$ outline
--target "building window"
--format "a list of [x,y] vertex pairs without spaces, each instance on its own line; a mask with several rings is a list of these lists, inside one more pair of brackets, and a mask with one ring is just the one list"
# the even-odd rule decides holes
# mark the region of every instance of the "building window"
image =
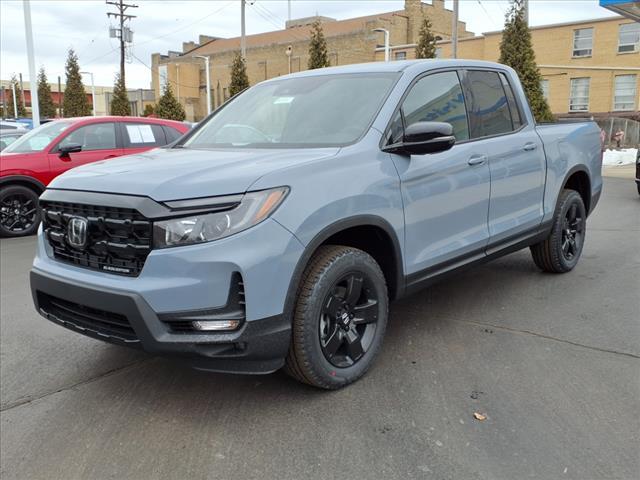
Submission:
[[165,64],[163,65],[159,65],[158,69],[159,75],[159,90],[161,96],[163,94],[167,84],[168,78],[167,65]]
[[574,35],[573,50],[572,57],[587,57],[592,55],[593,41],[593,28],[587,28],[585,29],[580,29],[574,30]]
[[614,110],[634,110],[637,92],[637,75],[620,75],[615,77],[614,98]]
[[398,51],[400,52],[395,52],[395,60],[406,60],[407,54],[407,52],[405,51]]
[[626,53],[637,52],[640,48],[640,23],[631,23],[627,24],[619,25],[619,34],[618,53]]
[[575,78],[571,79],[570,94],[570,101],[569,112],[585,112],[589,110],[589,100],[590,78]]
[[548,79],[544,79],[542,80],[541,81],[541,87],[543,95],[545,99],[545,100],[549,101],[549,81]]

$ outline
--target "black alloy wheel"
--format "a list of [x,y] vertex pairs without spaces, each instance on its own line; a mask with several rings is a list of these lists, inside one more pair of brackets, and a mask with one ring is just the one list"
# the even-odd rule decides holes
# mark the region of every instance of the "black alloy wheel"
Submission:
[[300,381],[322,389],[338,389],[356,381],[364,375],[374,362],[381,349],[388,319],[388,292],[385,276],[375,259],[367,253],[356,248],[338,245],[323,245],[313,254],[306,267],[297,290],[297,298],[293,313],[291,342],[285,365],[285,372]]
[[38,195],[32,190],[26,187],[20,186],[10,186],[0,191],[0,235],[7,237],[16,237],[34,234],[37,229],[40,221],[40,214],[38,206]]
[[565,259],[570,262],[581,252],[584,239],[584,231],[585,219],[582,217],[577,204],[573,203],[565,214],[562,233],[562,252]]
[[319,324],[320,344],[325,358],[333,365],[339,368],[345,368],[353,365],[361,359],[371,346],[375,333],[378,316],[378,299],[370,279],[360,272],[352,272],[342,277],[334,286],[323,302],[323,306]]

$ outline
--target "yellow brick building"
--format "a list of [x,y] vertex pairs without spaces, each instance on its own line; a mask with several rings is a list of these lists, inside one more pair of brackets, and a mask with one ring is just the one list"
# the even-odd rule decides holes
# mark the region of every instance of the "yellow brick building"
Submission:
[[[543,87],[553,113],[559,116],[617,116],[640,119],[640,24],[621,17],[533,27],[531,31],[537,60],[544,78]],[[430,5],[417,0],[405,0],[404,10],[339,21],[324,17],[314,17],[287,22],[286,29],[246,36],[248,76],[252,85],[266,79],[307,69],[310,24],[317,18],[321,20],[332,66],[384,60],[383,35],[372,30],[382,27],[390,32],[391,60],[413,59],[422,16],[430,17],[434,33],[439,39],[437,52],[440,58],[451,57],[451,40],[452,12],[444,7],[444,0],[433,0]],[[165,82],[170,82],[174,92],[185,107],[188,120],[200,120],[206,113],[206,79],[202,55],[210,58],[212,107],[217,107],[227,99],[232,58],[240,49],[240,37],[224,39],[200,35],[199,42],[185,42],[181,52],[171,52],[167,55],[156,54],[152,55],[152,87],[158,99]],[[489,32],[477,37],[466,29],[465,22],[458,22],[459,39],[458,58],[498,61],[501,32]],[[285,54],[289,45],[293,49],[290,58]]]

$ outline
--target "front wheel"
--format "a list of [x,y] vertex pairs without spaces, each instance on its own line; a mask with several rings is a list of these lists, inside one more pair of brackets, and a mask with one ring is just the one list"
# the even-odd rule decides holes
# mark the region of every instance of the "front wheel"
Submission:
[[344,246],[321,246],[313,256],[303,275],[292,326],[292,341],[286,361],[285,371],[297,380],[319,388],[334,389],[343,387],[362,377],[373,363],[380,349],[386,328],[388,315],[388,294],[384,275],[376,261],[364,251]]
[[531,247],[532,256],[535,263],[541,270],[552,273],[564,273],[573,269],[577,264],[583,249],[586,231],[586,209],[583,201],[579,193],[573,190],[563,190],[559,198],[554,218],[551,232],[545,240]]
[[38,196],[35,191],[27,187],[19,185],[11,186],[0,188],[0,236],[5,237],[16,237],[30,235],[35,233],[40,222],[40,214],[38,206]]

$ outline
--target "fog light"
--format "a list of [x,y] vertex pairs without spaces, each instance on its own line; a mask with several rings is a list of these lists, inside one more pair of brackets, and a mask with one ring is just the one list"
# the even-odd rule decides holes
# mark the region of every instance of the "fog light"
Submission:
[[202,331],[222,331],[233,330],[237,328],[240,324],[240,320],[218,320],[214,321],[193,321],[192,325],[195,330]]

